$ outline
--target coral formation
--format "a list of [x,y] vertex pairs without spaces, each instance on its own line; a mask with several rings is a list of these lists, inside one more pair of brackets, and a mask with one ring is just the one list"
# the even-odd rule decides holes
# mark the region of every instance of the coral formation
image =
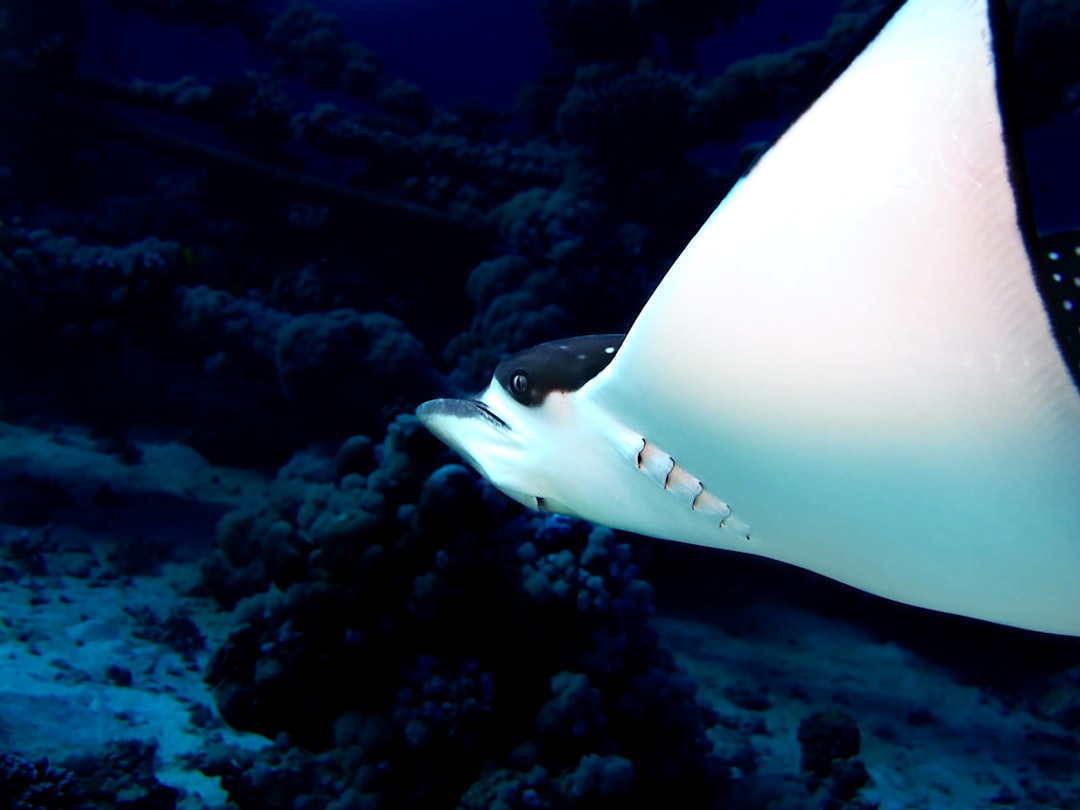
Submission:
[[29,762],[7,754],[0,754],[0,806],[7,810],[32,810],[80,808],[84,805],[84,797],[73,775],[68,771],[50,766],[47,760]]
[[[676,782],[719,786],[720,767],[713,763],[705,733],[712,716],[696,701],[694,684],[676,667],[648,629],[651,590],[640,578],[629,547],[609,532],[568,519],[522,516],[460,465],[437,466],[438,448],[426,444],[428,463],[418,466],[417,440],[426,438],[413,419],[401,419],[375,453],[379,467],[337,478],[334,460],[294,467],[306,477],[280,477],[271,500],[222,520],[221,549],[206,570],[211,592],[226,605],[235,604],[240,628],[217,654],[210,676],[228,722],[322,751],[341,750],[343,717],[368,730],[376,722],[381,740],[349,755],[371,778],[362,789],[424,802],[488,794],[484,765],[493,760],[550,775],[544,784],[519,790],[521,802],[528,790],[577,805],[598,796],[617,797],[632,787],[643,795],[660,795]],[[265,563],[280,558],[279,546],[305,575],[292,582]],[[271,578],[284,592],[254,596]],[[246,581],[225,572],[246,570],[264,572]]]

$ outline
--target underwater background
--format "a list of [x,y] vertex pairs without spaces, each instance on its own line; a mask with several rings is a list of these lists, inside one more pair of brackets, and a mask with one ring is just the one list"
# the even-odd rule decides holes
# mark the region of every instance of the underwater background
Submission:
[[[550,338],[626,330],[664,271],[754,156],[814,95],[832,63],[842,60],[882,4],[871,0],[9,0],[0,3],[0,643],[0,808],[193,808],[368,810],[398,808],[1080,808],[1080,642],[904,607],[770,561],[635,537],[564,517],[530,513],[502,496],[420,426],[412,411],[426,398],[481,389],[500,357]],[[1080,217],[1080,1],[1022,0],[1012,4],[1030,194],[1046,249],[1072,256]]]

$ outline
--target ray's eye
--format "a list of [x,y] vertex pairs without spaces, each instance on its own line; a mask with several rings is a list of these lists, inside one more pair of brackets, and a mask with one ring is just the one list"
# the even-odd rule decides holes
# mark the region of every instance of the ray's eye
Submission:
[[524,371],[519,369],[513,373],[510,379],[510,386],[513,393],[517,395],[524,395],[528,390],[529,383],[527,375]]

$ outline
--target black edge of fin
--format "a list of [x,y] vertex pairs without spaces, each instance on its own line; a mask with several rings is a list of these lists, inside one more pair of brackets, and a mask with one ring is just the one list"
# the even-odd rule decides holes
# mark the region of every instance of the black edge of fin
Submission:
[[1028,181],[1024,145],[1018,73],[1014,52],[1016,14],[1010,11],[1005,0],[988,0],[992,45],[996,69],[996,87],[1010,183],[1013,193],[1017,220],[1032,268],[1033,281],[1040,295],[1053,337],[1076,390],[1080,395],[1080,358],[1076,349],[1077,343],[1069,328],[1069,319],[1065,310],[1054,305],[1057,295],[1051,288],[1051,273],[1039,236]]

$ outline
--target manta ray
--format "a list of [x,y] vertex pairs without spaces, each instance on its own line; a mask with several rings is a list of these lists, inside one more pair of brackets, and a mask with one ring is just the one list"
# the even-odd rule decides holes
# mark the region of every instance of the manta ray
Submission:
[[546,343],[500,362],[488,387],[474,398],[430,400],[417,410],[421,421],[508,496],[534,509],[568,514],[639,534],[770,557],[904,603],[1037,631],[1080,636],[1080,392],[1076,328],[1059,317],[1073,302],[1050,294],[1080,280],[1041,269],[1049,258],[1038,253],[1010,96],[1006,3],[993,0],[908,0],[884,14],[865,45],[738,181],[673,264],[625,335],[594,335]]

